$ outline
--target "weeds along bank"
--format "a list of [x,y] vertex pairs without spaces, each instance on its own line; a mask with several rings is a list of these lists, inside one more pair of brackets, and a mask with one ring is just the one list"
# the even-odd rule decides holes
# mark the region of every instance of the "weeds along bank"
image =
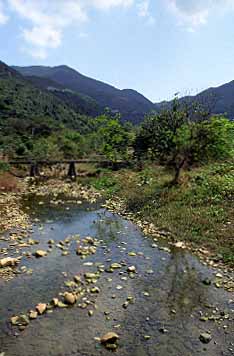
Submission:
[[207,165],[184,172],[178,185],[170,185],[173,175],[163,167],[147,163],[141,171],[125,169],[117,172],[103,171],[100,176],[82,180],[98,189],[104,190],[105,194],[111,201],[112,208],[116,207],[116,211],[133,213],[135,217],[153,223],[156,228],[170,233],[170,239],[184,242],[197,252],[208,256],[211,264],[216,262],[228,264],[230,268],[234,266],[234,162]]
[[[203,256],[209,258],[209,263],[224,263],[232,268],[234,264],[234,162],[207,165],[183,172],[180,180],[180,184],[172,185],[173,174],[164,167],[152,164],[145,164],[141,171],[133,168],[123,169],[115,172],[105,169],[98,169],[95,175],[95,167],[89,167],[86,172],[87,177],[79,177],[77,182],[71,182],[53,178],[37,184],[32,184],[25,180],[20,180],[10,177],[9,173],[2,175],[3,180],[8,183],[8,191],[0,193],[1,207],[0,211],[1,223],[1,230],[11,229],[20,225],[26,229],[28,225],[27,212],[22,213],[20,199],[29,193],[33,194],[42,198],[48,195],[57,200],[60,195],[71,197],[77,199],[83,198],[91,201],[102,195],[109,199],[107,206],[118,212],[128,214],[136,221],[147,221],[146,232],[151,233],[150,222],[154,225],[156,231],[163,232],[168,240],[175,242],[184,242],[186,247],[191,248]],[[92,170],[92,177],[89,177],[89,170]]]

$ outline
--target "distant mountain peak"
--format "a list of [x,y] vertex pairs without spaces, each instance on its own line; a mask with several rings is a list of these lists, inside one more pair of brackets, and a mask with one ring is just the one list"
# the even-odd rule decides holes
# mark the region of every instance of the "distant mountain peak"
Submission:
[[23,76],[38,77],[52,81],[65,88],[82,95],[90,98],[96,101],[102,111],[103,111],[105,107],[109,107],[113,111],[119,111],[122,115],[122,117],[137,123],[142,120],[145,114],[154,108],[154,104],[152,102],[136,91],[132,89],[127,89],[121,90],[99,80],[93,79],[82,74],[65,64],[53,67],[34,66],[28,67],[12,67],[19,71]]

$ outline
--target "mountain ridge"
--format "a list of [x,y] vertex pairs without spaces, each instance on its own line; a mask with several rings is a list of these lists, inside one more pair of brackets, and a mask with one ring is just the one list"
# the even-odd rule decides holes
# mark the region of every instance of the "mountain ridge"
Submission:
[[16,70],[25,76],[37,76],[49,79],[67,88],[92,98],[97,102],[102,110],[108,107],[116,112],[120,112],[124,119],[133,120],[134,122],[138,121],[139,122],[146,113],[154,109],[154,104],[140,93],[132,89],[125,89],[121,90],[111,85],[86,76],[71,68],[65,65],[60,65],[62,66],[50,67],[37,66],[23,67],[13,66],[12,68]]
[[[87,106],[90,100],[95,106],[91,111],[91,115],[100,114],[107,106],[115,113],[119,112],[122,116],[124,120],[129,120],[136,124],[140,123],[146,114],[153,110],[158,111],[165,109],[170,108],[172,101],[163,101],[158,103],[154,103],[137,91],[133,89],[119,89],[111,85],[84,75],[78,71],[64,64],[56,66],[25,66],[27,67],[12,66],[12,69],[17,71],[22,75],[26,77],[30,77],[33,83],[33,76],[35,85],[36,77],[54,82],[61,88],[70,90],[80,95],[80,102],[71,95],[68,99],[68,93],[66,100],[76,108],[78,104],[86,106],[85,100],[82,102],[82,97],[88,99]],[[210,87],[195,95],[187,96],[178,99],[182,103],[191,104],[195,102],[207,106],[212,114],[226,114],[230,119],[234,119],[234,80],[216,87]]]

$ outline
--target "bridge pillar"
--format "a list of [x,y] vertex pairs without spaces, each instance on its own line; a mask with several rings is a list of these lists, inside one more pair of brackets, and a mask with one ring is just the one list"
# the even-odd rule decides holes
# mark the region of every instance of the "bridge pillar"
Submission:
[[37,163],[33,163],[32,165],[31,163],[30,170],[30,177],[35,177],[40,175],[38,165]]
[[70,178],[75,178],[77,177],[75,165],[75,161],[74,163],[73,161],[69,163],[68,176]]

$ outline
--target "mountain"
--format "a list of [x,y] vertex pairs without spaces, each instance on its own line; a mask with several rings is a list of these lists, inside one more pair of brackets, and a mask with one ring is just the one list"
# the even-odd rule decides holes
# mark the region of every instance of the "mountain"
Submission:
[[72,128],[84,133],[88,128],[89,124],[86,116],[82,115],[73,109],[62,100],[51,93],[40,89],[34,85],[27,79],[18,72],[8,66],[4,63],[0,61],[0,136],[5,138],[8,137],[16,137],[18,134],[25,137],[31,135],[32,130],[36,131],[40,134],[44,130],[51,132],[61,127]]
[[19,73],[19,72],[8,66],[4,63],[5,62],[0,61],[0,79],[5,79],[14,77],[15,78],[22,78],[22,77]]
[[[234,81],[225,84],[217,87],[213,87],[209,88],[194,96],[186,96],[181,98],[180,101],[181,104],[188,104],[190,105],[194,103],[200,104],[210,112],[213,114],[225,114],[229,119],[234,120]],[[165,101],[154,105],[156,111],[161,110],[164,108],[168,108],[172,106],[172,101]]]
[[74,110],[79,113],[84,114],[95,117],[103,112],[103,111],[96,101],[90,97],[79,93],[75,91],[68,89],[64,86],[50,79],[34,76],[28,76],[24,77],[33,85],[39,88],[52,94],[63,101],[68,105]]
[[135,90],[128,89],[120,90],[110,85],[83,75],[75,70],[65,65],[54,67],[35,66],[27,67],[11,67],[26,77],[37,77],[52,81],[63,87],[63,90],[66,89],[78,94],[87,98],[91,98],[97,103],[99,110],[97,111],[103,111],[107,106],[114,112],[120,112],[123,118],[134,122],[135,123],[140,122],[143,118],[145,114],[154,109],[154,104],[149,100]]

